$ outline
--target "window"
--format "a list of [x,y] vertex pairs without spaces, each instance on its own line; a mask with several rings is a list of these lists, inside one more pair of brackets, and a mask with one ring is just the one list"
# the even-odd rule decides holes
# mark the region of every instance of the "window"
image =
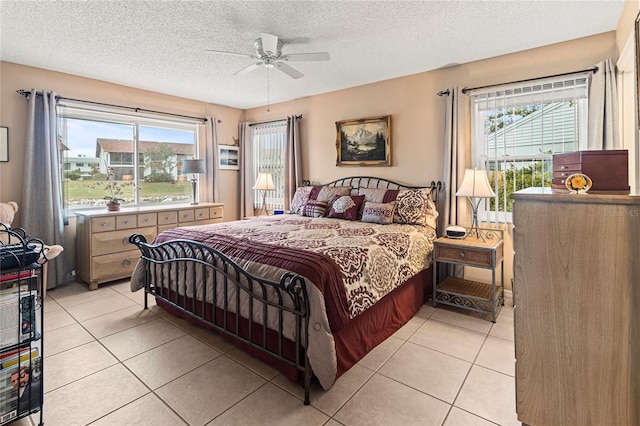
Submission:
[[568,79],[538,82],[524,86],[510,87],[497,91],[472,94],[472,163],[474,167],[486,169],[496,197],[482,202],[478,212],[481,221],[510,222],[512,207],[511,193],[527,187],[550,187],[552,178],[552,154],[575,151],[586,145],[587,130],[588,76],[580,76]]
[[[257,176],[259,172],[268,172],[272,174],[275,190],[267,191],[266,198],[267,209],[284,209],[284,167],[286,155],[286,120],[271,123],[257,124],[253,125],[253,160],[254,176]],[[261,208],[262,191],[254,190],[254,208]]]
[[122,204],[135,205],[191,201],[192,188],[187,176],[181,174],[183,160],[197,155],[197,122],[167,120],[108,111],[88,109],[69,104],[58,105],[59,146],[60,150],[64,204],[66,209],[94,207],[106,204],[103,182],[108,168],[112,168],[123,193],[118,196],[126,201]]

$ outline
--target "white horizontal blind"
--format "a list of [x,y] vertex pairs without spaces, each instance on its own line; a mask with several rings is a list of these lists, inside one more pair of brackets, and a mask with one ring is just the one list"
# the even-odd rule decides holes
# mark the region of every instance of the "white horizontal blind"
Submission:
[[529,84],[505,87],[498,90],[474,93],[472,97],[472,151],[474,167],[486,169],[496,197],[486,201],[479,211],[482,220],[494,222],[510,222],[512,201],[510,197],[511,193],[524,188],[538,186],[551,186],[552,174],[552,154],[579,150],[586,142],[589,74],[568,78],[533,82]]
[[[257,176],[259,172],[268,172],[272,174],[275,190],[267,191],[266,198],[267,209],[283,209],[284,205],[284,167],[286,155],[286,120],[261,124],[255,124],[253,127],[253,154],[254,176]],[[258,190],[254,190],[254,208],[260,208],[262,205],[262,191]]]

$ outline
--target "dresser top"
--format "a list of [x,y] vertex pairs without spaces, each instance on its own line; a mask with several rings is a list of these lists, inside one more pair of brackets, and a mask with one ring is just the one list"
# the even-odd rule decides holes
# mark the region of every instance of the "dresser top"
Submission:
[[84,210],[75,211],[74,215],[79,216],[96,217],[101,216],[110,216],[127,214],[146,213],[158,212],[174,210],[195,209],[201,208],[222,207],[223,203],[200,203],[196,205],[186,204],[150,205],[146,206],[128,207],[124,206],[118,211],[108,211],[106,206],[100,209]]
[[571,194],[566,190],[561,190],[544,187],[533,187],[517,191],[510,195],[515,200],[543,201],[546,202],[571,203],[602,204],[615,204],[636,205],[640,204],[640,195],[627,195],[611,194],[604,192],[589,192],[586,194]]

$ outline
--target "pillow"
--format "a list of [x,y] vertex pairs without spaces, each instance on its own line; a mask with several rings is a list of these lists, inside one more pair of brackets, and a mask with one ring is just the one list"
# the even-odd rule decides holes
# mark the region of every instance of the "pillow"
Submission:
[[295,193],[291,201],[290,208],[290,213],[300,214],[302,208],[307,201],[312,190],[314,186],[303,186],[297,188]]
[[336,187],[318,186],[314,186],[309,195],[309,200],[314,200],[323,201],[327,202],[327,209],[330,209],[333,200],[336,195],[345,196],[350,194],[352,187],[348,186],[346,187]]
[[382,188],[364,188],[360,187],[362,188],[358,188],[358,195],[365,195],[365,201],[380,203],[389,203],[395,201],[399,190],[395,190]]
[[310,217],[323,217],[327,209],[327,202],[325,201],[313,200],[309,199],[304,205],[301,210],[300,215]]
[[394,210],[394,203],[384,203],[364,202],[364,207],[362,217],[362,221],[365,222],[383,224],[390,224],[393,222]]
[[394,222],[402,224],[429,225],[435,229],[436,225],[436,219],[438,215],[434,204],[430,198],[431,188],[425,188],[423,189],[400,190],[396,199],[396,208],[394,216]]
[[332,201],[332,206],[327,217],[334,218],[339,218],[353,221],[357,219],[360,208],[364,201],[365,196],[344,196],[336,195]]

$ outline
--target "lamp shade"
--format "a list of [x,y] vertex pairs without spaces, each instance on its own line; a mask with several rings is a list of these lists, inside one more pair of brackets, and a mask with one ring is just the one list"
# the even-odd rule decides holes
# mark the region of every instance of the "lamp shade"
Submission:
[[183,161],[182,174],[197,174],[206,173],[205,165],[204,164],[204,160],[200,159],[188,159]]
[[456,193],[456,196],[463,196],[481,198],[495,197],[495,194],[491,187],[485,170],[481,169],[466,169],[463,178],[462,183]]
[[275,189],[274,182],[273,184],[272,174],[268,172],[260,172],[257,177],[256,181],[252,189],[263,190],[271,190]]

